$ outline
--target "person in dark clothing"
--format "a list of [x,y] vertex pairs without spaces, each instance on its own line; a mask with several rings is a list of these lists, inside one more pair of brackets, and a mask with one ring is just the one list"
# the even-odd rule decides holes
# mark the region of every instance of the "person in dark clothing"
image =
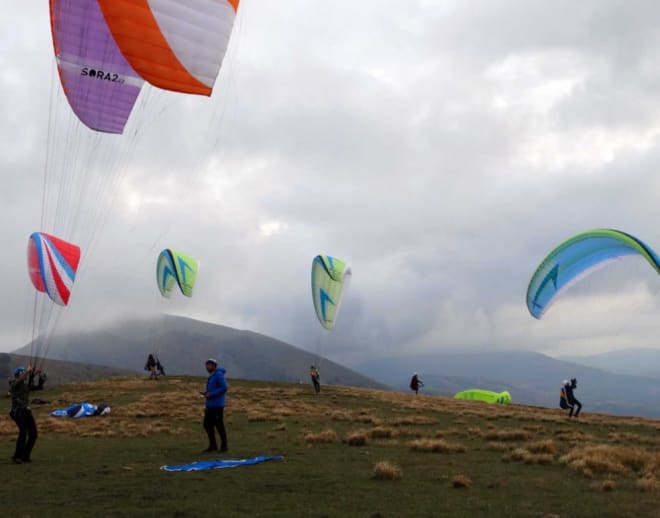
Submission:
[[159,375],[161,375],[165,376],[166,374],[164,368],[164,367],[160,361],[159,358],[156,358],[156,368],[158,372]]
[[156,360],[153,354],[149,354],[147,361],[144,368],[145,371],[149,371],[150,374],[149,379],[158,379],[158,375],[157,366]]
[[[43,390],[47,378],[46,374],[41,371],[42,370],[38,370],[34,372],[34,375],[29,375],[29,385],[30,391],[36,391]],[[36,383],[34,382],[36,377]]]
[[566,410],[572,408],[568,403],[568,401],[566,393],[566,387],[569,383],[569,381],[568,380],[564,380],[561,387],[560,392],[560,396],[559,407],[562,409]]
[[32,367],[27,368],[19,367],[14,370],[14,378],[10,382],[11,406],[10,416],[16,424],[19,431],[16,443],[15,451],[12,457],[12,461],[17,464],[27,462],[31,462],[31,453],[38,436],[36,424],[29,405],[29,397],[30,387],[28,382],[32,372]]
[[581,410],[582,406],[581,402],[574,397],[574,391],[577,387],[577,382],[576,378],[572,378],[568,384],[568,382],[564,385],[564,389],[567,403],[570,408],[569,417],[578,417]]
[[316,366],[311,364],[310,369],[310,377],[312,381],[314,387],[315,393],[319,394],[321,389],[320,382],[320,372]]
[[205,364],[206,369],[209,375],[207,381],[206,391],[199,393],[206,398],[205,413],[203,424],[209,440],[209,446],[203,453],[218,451],[215,433],[216,428],[220,437],[220,452],[228,452],[227,436],[224,424],[224,417],[225,397],[228,387],[224,376],[226,372],[224,368],[218,367],[216,359],[208,359]]
[[416,396],[417,395],[420,388],[424,386],[423,382],[420,380],[417,373],[414,373],[413,377],[411,378],[410,385],[410,389],[415,392]]

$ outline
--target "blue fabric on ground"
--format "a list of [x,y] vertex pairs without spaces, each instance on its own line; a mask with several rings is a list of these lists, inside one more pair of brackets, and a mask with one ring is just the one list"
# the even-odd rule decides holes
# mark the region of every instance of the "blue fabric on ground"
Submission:
[[[71,417],[75,419],[86,417],[90,417],[98,415],[101,411],[97,412],[100,408],[96,405],[85,402],[72,405],[64,410],[56,410],[50,413],[50,416],[55,417]],[[111,410],[104,404],[101,409],[105,408],[107,414]]]
[[184,465],[176,465],[162,466],[161,470],[173,472],[192,471],[200,471],[214,469],[231,468],[243,466],[249,466],[273,460],[283,460],[284,456],[258,456],[251,459],[227,460],[218,460],[200,461]]

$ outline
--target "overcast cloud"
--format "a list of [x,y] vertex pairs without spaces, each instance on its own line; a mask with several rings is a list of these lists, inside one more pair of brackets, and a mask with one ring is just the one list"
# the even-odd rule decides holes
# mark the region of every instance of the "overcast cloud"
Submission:
[[[146,87],[124,137],[93,136],[75,125],[54,75],[47,2],[11,1],[0,16],[0,97],[3,107],[0,125],[0,155],[4,296],[0,301],[0,350],[10,350],[30,339],[33,291],[25,271],[25,241],[39,227],[49,113],[53,113],[45,231],[68,229],[62,237],[90,243],[70,306],[61,314],[59,329],[88,328],[112,320],[167,311],[265,333],[313,351],[322,338],[309,294],[309,270],[313,256],[321,252],[348,259],[355,271],[336,334],[325,339],[324,353],[339,361],[456,348],[519,348],[550,353],[588,353],[633,346],[658,347],[660,279],[645,262],[631,260],[595,274],[563,297],[540,323],[529,316],[525,304],[526,287],[533,269],[554,245],[578,231],[602,227],[625,229],[660,249],[658,225],[660,185],[660,5],[650,1],[407,1],[374,0],[329,2],[322,0],[243,0],[226,62],[211,99],[171,94]],[[194,299],[162,302],[155,286],[153,269],[157,253],[164,247],[178,248],[200,259],[202,265]],[[90,175],[81,197],[56,193],[60,173]]]

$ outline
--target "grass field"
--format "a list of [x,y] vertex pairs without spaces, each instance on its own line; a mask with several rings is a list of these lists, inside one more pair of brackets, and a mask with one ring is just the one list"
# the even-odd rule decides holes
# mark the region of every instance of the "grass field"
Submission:
[[[285,460],[251,467],[191,473],[168,473],[158,469],[165,464],[187,463],[205,458],[200,452],[207,444],[201,425],[203,378],[167,378],[154,382],[134,377],[62,386],[39,395],[51,403],[34,408],[41,434],[30,465],[11,465],[15,427],[4,412],[0,424],[3,458],[0,462],[0,507],[3,516],[332,516],[508,516],[552,517],[561,516],[660,516],[660,421],[586,414],[571,422],[558,411],[513,405],[505,407],[435,397],[328,386],[316,397],[310,386],[231,381],[227,412],[230,451],[224,458],[244,458],[264,454],[285,455]],[[109,417],[75,420],[47,418],[48,411],[81,401],[109,402],[113,412]]]

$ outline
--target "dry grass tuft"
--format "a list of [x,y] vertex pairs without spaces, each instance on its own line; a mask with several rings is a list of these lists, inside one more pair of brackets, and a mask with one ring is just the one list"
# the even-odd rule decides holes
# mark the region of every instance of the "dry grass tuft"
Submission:
[[565,429],[560,429],[555,432],[556,439],[562,442],[581,442],[592,439],[593,437],[587,434],[583,430]]
[[366,424],[374,426],[378,426],[382,424],[382,419],[372,415],[359,415],[354,417],[349,421],[356,423]]
[[612,492],[616,487],[616,482],[611,479],[607,479],[602,481],[594,482],[591,485],[592,489],[604,492]]
[[466,451],[466,447],[458,443],[452,443],[442,439],[417,439],[409,442],[409,447],[414,451],[440,453],[463,453]]
[[457,474],[452,479],[452,486],[457,489],[464,488],[468,488],[472,485],[472,481],[467,475],[461,474]]
[[341,421],[351,421],[352,417],[350,413],[346,411],[340,410],[336,410],[332,411],[327,414],[332,420]]
[[646,492],[660,492],[660,479],[653,477],[644,477],[636,481],[636,485],[641,491]]
[[4,415],[3,418],[0,418],[0,436],[6,435],[9,436],[14,436],[17,432],[17,428],[14,422],[8,418],[4,420]]
[[359,430],[361,431],[356,431],[350,432],[344,437],[343,441],[350,446],[364,446],[367,444],[367,440],[368,436],[366,432]]
[[397,435],[397,431],[392,428],[388,427],[379,426],[374,428],[369,431],[370,437],[373,439],[389,439],[393,438]]
[[545,453],[533,453],[524,448],[517,448],[512,451],[507,460],[522,462],[529,465],[547,465],[552,463],[554,458],[553,455]]
[[504,429],[500,430],[490,430],[485,433],[484,436],[487,440],[504,442],[511,441],[528,441],[532,439],[532,434],[526,430],[520,429]]
[[532,442],[525,447],[529,452],[539,454],[546,454],[553,455],[557,454],[558,450],[557,446],[553,440],[542,440],[538,441]]
[[423,425],[432,425],[437,424],[436,420],[425,416],[413,415],[411,416],[407,416],[394,420],[391,424],[394,426],[400,426]]
[[588,476],[592,474],[607,475],[623,475],[633,471],[640,471],[652,465],[654,456],[645,450],[633,447],[602,445],[591,445],[571,450],[568,454],[561,457],[560,462],[581,474]]
[[612,432],[608,434],[608,437],[612,442],[617,443],[643,445],[648,445],[653,446],[660,445],[660,437],[655,437],[625,432]]
[[508,458],[511,460],[516,461],[523,461],[528,453],[524,448],[517,448],[513,450]]
[[400,467],[397,465],[388,461],[380,461],[375,465],[374,470],[374,478],[378,480],[398,480],[401,478],[402,474]]
[[338,441],[338,435],[334,430],[328,429],[317,433],[308,432],[304,434],[303,439],[306,444],[327,444],[334,443]]

